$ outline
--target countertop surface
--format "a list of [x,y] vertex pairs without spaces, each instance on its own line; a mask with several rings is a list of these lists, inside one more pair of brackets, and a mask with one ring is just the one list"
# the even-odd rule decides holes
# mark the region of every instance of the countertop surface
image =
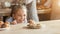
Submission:
[[49,21],[42,21],[38,23],[41,24],[41,28],[39,29],[29,29],[23,28],[28,24],[24,23],[25,24],[21,23],[23,24],[11,25],[9,30],[1,31],[0,30],[0,34],[60,34],[60,20],[53,20]]
[[10,16],[11,10],[12,9],[7,9],[9,8],[5,9],[0,9],[0,16]]
[[45,9],[37,10],[37,13],[40,14],[51,13],[51,8],[47,8],[49,9]]

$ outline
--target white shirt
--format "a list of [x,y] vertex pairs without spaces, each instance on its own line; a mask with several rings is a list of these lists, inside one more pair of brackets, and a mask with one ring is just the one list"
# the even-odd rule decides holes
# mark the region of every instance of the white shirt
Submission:
[[25,3],[26,4],[28,4],[32,2],[34,0],[26,0]]

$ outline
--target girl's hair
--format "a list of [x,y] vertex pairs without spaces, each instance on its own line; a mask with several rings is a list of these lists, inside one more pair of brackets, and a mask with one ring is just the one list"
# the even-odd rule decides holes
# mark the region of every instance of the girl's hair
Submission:
[[27,10],[25,5],[17,5],[16,7],[15,5],[11,12],[11,16],[12,18],[12,14],[16,13],[19,9],[22,9],[26,14],[27,12]]

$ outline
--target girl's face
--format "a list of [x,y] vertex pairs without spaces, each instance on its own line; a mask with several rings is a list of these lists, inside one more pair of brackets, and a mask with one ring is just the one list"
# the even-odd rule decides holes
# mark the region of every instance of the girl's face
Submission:
[[19,23],[22,23],[26,18],[26,14],[22,9],[18,9],[18,10],[14,15],[15,20]]

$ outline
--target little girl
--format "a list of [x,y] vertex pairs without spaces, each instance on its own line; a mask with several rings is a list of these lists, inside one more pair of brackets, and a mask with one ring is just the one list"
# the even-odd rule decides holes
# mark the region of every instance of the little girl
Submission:
[[11,17],[10,18],[6,20],[6,22],[10,22],[12,24],[22,23],[26,22],[25,23],[27,22],[27,17],[26,19],[27,15],[26,13],[27,13],[26,7],[21,5],[18,6],[15,6],[12,10]]

